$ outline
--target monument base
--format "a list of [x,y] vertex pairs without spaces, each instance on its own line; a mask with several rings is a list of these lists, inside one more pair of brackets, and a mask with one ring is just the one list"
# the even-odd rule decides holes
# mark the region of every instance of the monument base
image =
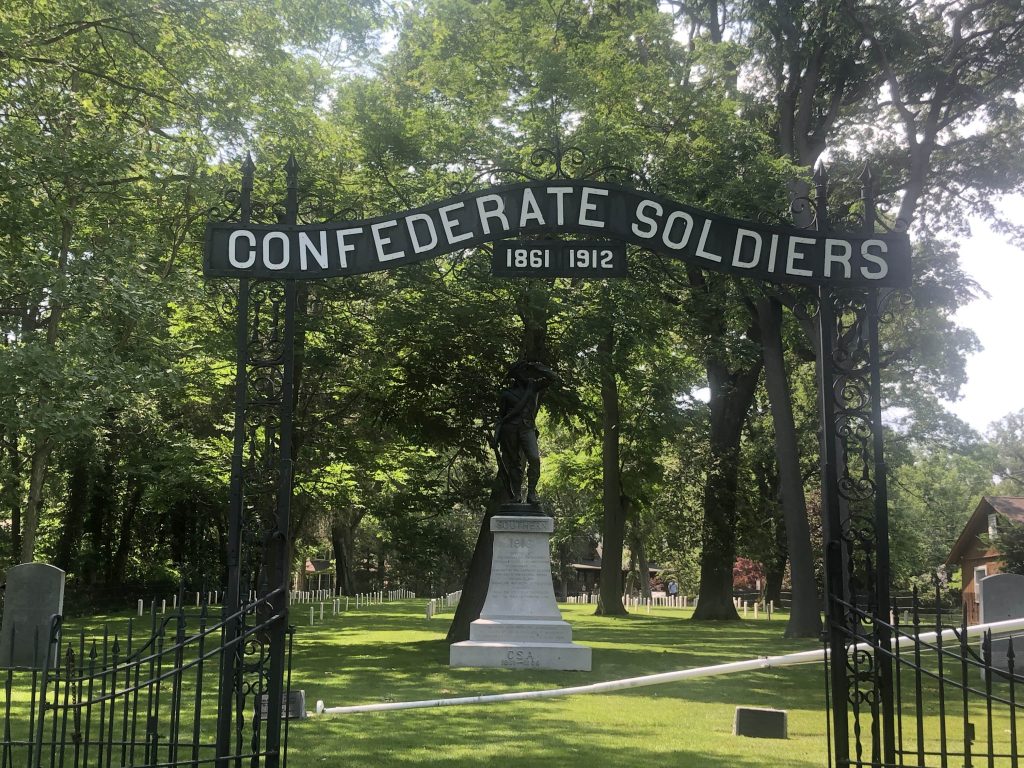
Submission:
[[494,539],[491,573],[487,596],[480,617],[470,625],[470,640],[450,645],[450,666],[455,667],[488,667],[591,671],[591,648],[572,643],[571,625],[562,620],[555,600],[550,568],[550,535],[553,531],[553,519],[537,514],[533,505],[510,504],[501,507],[501,514],[492,517],[491,528]]
[[522,669],[537,669],[591,671],[591,648],[573,643],[486,642],[471,640],[453,644],[450,648],[450,667],[496,667]]

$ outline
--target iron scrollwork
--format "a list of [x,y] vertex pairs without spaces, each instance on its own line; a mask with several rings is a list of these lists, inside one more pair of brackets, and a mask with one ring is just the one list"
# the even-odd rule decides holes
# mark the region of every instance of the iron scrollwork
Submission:
[[540,147],[530,150],[525,167],[502,163],[481,162],[474,173],[467,178],[455,180],[449,184],[450,191],[455,195],[469,193],[483,182],[492,183],[507,183],[517,181],[552,181],[566,179],[597,181],[613,183],[633,183],[639,188],[650,188],[646,175],[622,164],[610,163],[593,164],[586,151],[577,146],[564,144],[557,136],[552,146]]
[[[877,289],[825,287],[819,292],[818,321],[821,385],[824,525],[826,540],[827,605],[834,754],[837,764],[860,764],[868,753],[873,764],[895,760],[893,667],[892,669],[887,497],[881,416],[881,361],[879,335],[880,303]],[[815,197],[806,201],[816,229],[831,231],[833,226],[874,232],[876,217],[872,175],[869,167],[861,174],[862,192],[859,204],[839,207],[839,222],[829,217],[828,178],[822,166],[815,172]]]
[[[228,539],[228,574],[225,606],[226,626],[225,643],[234,646],[234,652],[225,653],[221,676],[221,704],[218,717],[218,755],[227,755],[238,748],[248,727],[253,755],[259,753],[262,740],[268,767],[280,763],[282,676],[287,624],[287,596],[283,563],[287,558],[292,475],[291,438],[296,289],[293,280],[242,280],[237,290],[237,364],[235,424]],[[284,204],[261,204],[252,200],[255,165],[248,156],[242,167],[241,191],[227,198],[240,223],[251,223],[254,219],[294,225],[298,208],[297,164],[292,157],[286,166],[288,193]],[[264,694],[268,697],[264,713],[260,714]]]

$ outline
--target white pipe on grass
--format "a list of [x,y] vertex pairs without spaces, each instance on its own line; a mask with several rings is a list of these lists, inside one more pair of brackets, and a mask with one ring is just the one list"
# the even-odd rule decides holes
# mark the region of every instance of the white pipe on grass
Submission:
[[[492,703],[605,692],[734,673],[800,665],[821,661],[826,654],[821,648],[815,650],[676,671],[564,688],[405,702],[395,702],[337,707],[326,707],[322,700],[317,701],[316,714],[343,714]],[[966,630],[970,638],[990,630],[997,635],[1024,629],[1024,618],[970,626]],[[939,633],[931,632],[899,638],[899,647],[912,646],[917,641],[927,643],[935,642]],[[941,632],[943,640],[956,638],[954,629],[946,629]],[[856,649],[870,650],[871,646],[861,642]]]

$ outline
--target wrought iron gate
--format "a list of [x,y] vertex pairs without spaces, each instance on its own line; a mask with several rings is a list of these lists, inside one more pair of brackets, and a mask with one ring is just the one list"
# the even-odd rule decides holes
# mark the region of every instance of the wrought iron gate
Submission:
[[[1,660],[3,729],[0,751],[1,768],[109,768],[113,766],[172,766],[212,764],[237,767],[284,764],[287,747],[287,719],[280,740],[271,741],[268,674],[270,647],[266,633],[285,618],[279,614],[265,615],[277,595],[267,595],[221,616],[211,615],[204,599],[198,611],[179,607],[167,615],[158,615],[154,604],[149,622],[129,620],[118,629],[105,628],[100,637],[65,636],[60,616],[55,616],[49,631],[53,656],[41,660],[36,668],[15,668],[11,659]],[[232,695],[227,703],[231,727],[226,744],[219,741],[224,689]],[[290,688],[291,631],[286,634],[284,689]],[[221,669],[234,669],[236,677],[223,681]]]
[[[161,620],[154,614],[148,636],[140,642],[135,631],[95,641],[66,639],[56,616],[50,638],[60,651],[56,660],[32,671],[0,666],[6,677],[1,768],[155,765],[277,766],[285,764],[288,730],[281,710],[290,685],[290,637],[287,588],[293,472],[294,353],[299,296],[295,279],[242,277],[237,282],[237,365],[225,606],[221,618],[212,624],[204,606],[191,630],[183,607]],[[902,621],[890,599],[888,504],[883,446],[880,321],[897,294],[880,289],[826,284],[817,290],[817,311],[822,413],[821,460],[825,540],[830,762],[838,766],[1017,766],[1017,684],[1012,641],[1004,663],[993,664],[993,639],[986,635],[976,651],[964,621],[954,628],[940,607],[927,622],[917,596]],[[298,165],[292,157],[286,166],[287,192],[283,207],[253,202],[254,163],[246,158],[241,185],[226,219],[242,228],[261,222],[295,226],[298,216]],[[870,172],[863,177],[859,234],[871,237],[878,226]],[[830,234],[827,178],[817,174],[814,227]]]
[[[1005,663],[994,660],[992,633],[977,636],[973,647],[965,617],[944,613],[938,586],[931,605],[915,595],[902,621],[891,602],[887,484],[883,445],[880,323],[891,305],[908,297],[891,292],[883,296],[879,290],[824,287],[819,289],[817,330],[820,356],[821,460],[826,579],[827,666],[830,718],[830,765],[886,767],[893,766],[1018,766],[1017,723],[1018,709],[1013,646],[1010,639]],[[879,226],[869,169],[862,176],[860,227],[869,235]],[[820,166],[815,176],[814,220],[818,230],[831,231],[828,213],[828,179]]]

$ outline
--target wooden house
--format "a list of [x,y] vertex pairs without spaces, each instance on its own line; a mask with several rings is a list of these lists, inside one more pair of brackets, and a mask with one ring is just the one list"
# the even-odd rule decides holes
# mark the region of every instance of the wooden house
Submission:
[[967,610],[968,624],[978,623],[980,602],[979,581],[984,578],[1001,572],[1002,568],[998,532],[1000,515],[1018,523],[1024,523],[1024,497],[994,496],[984,496],[972,514],[951,550],[946,561],[947,568],[959,566],[962,576],[962,598]]

